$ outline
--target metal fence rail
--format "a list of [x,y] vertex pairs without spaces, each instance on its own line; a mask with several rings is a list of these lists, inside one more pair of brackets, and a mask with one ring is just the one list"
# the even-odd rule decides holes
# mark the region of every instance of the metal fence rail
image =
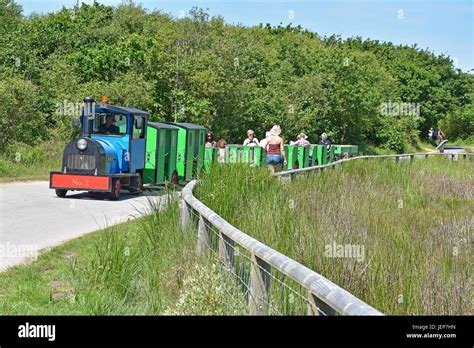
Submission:
[[460,159],[467,159],[473,157],[474,153],[448,153],[450,154],[442,153],[415,153],[413,154],[407,154],[385,155],[375,155],[357,156],[348,158],[333,162],[329,164],[298,169],[284,171],[274,174],[275,176],[280,177],[284,177],[291,180],[295,177],[295,175],[307,173],[313,171],[322,171],[328,169],[333,169],[342,164],[351,161],[365,159],[363,160],[376,159],[389,159],[394,160],[397,162],[407,160],[411,161],[416,158],[427,159],[425,158],[436,156],[443,156],[453,161]]
[[193,180],[183,189],[181,211],[181,226],[185,228],[194,226],[193,215],[196,219],[198,239],[197,244],[197,253],[201,254],[208,250],[211,244],[212,228],[219,232],[218,253],[221,260],[229,270],[235,269],[235,244],[239,245],[248,254],[250,265],[248,286],[249,292],[249,314],[267,314],[271,312],[270,286],[277,279],[276,272],[291,279],[307,291],[304,297],[307,303],[306,314],[340,315],[381,315],[383,314],[324,277],[299,263],[249,236],[229,223],[193,196],[192,190],[198,181]]

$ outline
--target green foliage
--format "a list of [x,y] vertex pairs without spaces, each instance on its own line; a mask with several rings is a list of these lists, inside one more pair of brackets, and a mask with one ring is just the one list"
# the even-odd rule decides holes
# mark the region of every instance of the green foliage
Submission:
[[44,116],[38,109],[38,105],[39,99],[37,93],[37,88],[29,81],[16,78],[8,78],[0,81],[0,148],[4,147],[6,143],[21,142],[31,144],[45,136],[46,131],[45,128]]
[[[44,15],[21,17],[21,7],[9,0],[0,0],[1,32],[0,71],[4,85],[12,78],[17,86],[22,80],[30,94],[31,102],[24,108],[35,108],[35,118],[45,126],[38,130],[38,136],[68,139],[75,134],[70,129],[71,115],[56,115],[57,104],[62,102],[81,103],[85,95],[97,97],[107,94],[113,103],[131,105],[145,109],[152,114],[152,119],[185,121],[203,124],[229,143],[242,141],[248,128],[254,129],[259,138],[275,123],[281,124],[285,139],[292,139],[303,130],[315,143],[322,132],[328,133],[334,143],[374,144],[399,151],[413,141],[411,133],[404,137],[403,132],[413,128],[425,135],[430,126],[443,125],[450,137],[466,138],[472,131],[472,99],[468,94],[472,89],[472,76],[455,69],[449,57],[435,55],[427,50],[356,38],[344,40],[337,37],[322,38],[300,27],[263,25],[252,27],[227,25],[221,17],[210,17],[203,9],[193,8],[185,18],[175,19],[158,11],[150,13],[134,3],[114,7],[93,3]],[[407,126],[380,114],[380,105],[389,101],[415,103],[421,107],[418,121]],[[0,106],[7,110],[9,101],[2,97]]]
[[197,264],[191,269],[188,277],[183,280],[182,290],[175,304],[164,312],[165,315],[243,315],[247,314],[247,300],[245,294],[238,288],[236,280],[228,274],[226,270],[221,265],[207,262],[205,265]]
[[34,146],[27,145],[23,143],[10,143],[5,146],[0,156],[0,182],[5,182],[21,180],[45,180],[49,179],[50,170],[59,170],[61,166],[63,148],[65,144],[61,141],[42,141]]
[[447,139],[451,139],[452,140],[456,139],[465,140],[474,135],[474,93],[470,93],[470,103],[456,109],[449,113],[447,117],[440,121],[440,126],[445,134]]
[[377,135],[378,143],[384,148],[399,153],[405,152],[409,145],[416,145],[416,143],[418,132],[416,128],[417,124],[416,120],[411,117],[403,117],[399,118],[393,117],[387,117],[381,120],[381,127]]

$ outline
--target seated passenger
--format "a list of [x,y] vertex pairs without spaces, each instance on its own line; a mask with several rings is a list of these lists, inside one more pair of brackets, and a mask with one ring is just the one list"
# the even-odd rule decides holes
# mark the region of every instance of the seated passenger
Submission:
[[247,138],[244,140],[243,145],[246,146],[259,146],[259,144],[258,139],[254,137],[254,131],[252,130],[248,130],[247,133]]
[[318,145],[326,145],[327,147],[327,157],[329,160],[330,156],[331,143],[326,133],[322,133],[321,135],[321,139],[318,143]]
[[310,146],[310,142],[306,139],[308,138],[304,133],[300,133],[297,138],[297,141],[292,144],[295,146]]
[[318,145],[327,145],[328,147],[329,150],[331,146],[331,143],[329,139],[328,141],[328,137],[326,133],[322,133],[321,135],[321,139],[318,143]]
[[216,146],[216,142],[214,141],[213,134],[212,132],[208,132],[206,138],[205,148],[206,147],[214,147]]
[[270,135],[270,133],[268,130],[265,135],[265,138],[263,139],[259,142],[259,146],[263,148],[265,152],[267,151],[268,139]]
[[225,163],[225,159],[226,143],[224,139],[220,139],[217,143],[217,146],[219,150],[219,154],[218,161],[220,163]]
[[105,123],[100,125],[98,129],[98,133],[101,134],[114,135],[118,135],[120,134],[120,130],[118,126],[114,125],[115,121],[115,116],[112,114],[107,114]]

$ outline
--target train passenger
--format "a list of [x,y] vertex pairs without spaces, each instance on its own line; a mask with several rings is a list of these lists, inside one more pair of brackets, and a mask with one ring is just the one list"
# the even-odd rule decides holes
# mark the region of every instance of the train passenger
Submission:
[[217,143],[217,146],[219,150],[219,154],[218,161],[220,163],[225,163],[225,159],[226,143],[224,139],[220,139]]
[[331,143],[326,133],[322,133],[321,135],[321,139],[318,143],[318,145],[326,145],[327,147],[327,157],[329,160],[330,156]]
[[268,130],[265,135],[265,138],[263,139],[259,142],[259,146],[263,148],[265,152],[267,151],[268,139],[270,135],[270,133]]
[[330,149],[331,145],[331,143],[326,133],[322,133],[321,135],[321,139],[318,143],[318,145],[326,145],[328,146],[328,150]]
[[206,140],[205,147],[214,147],[216,146],[216,142],[214,141],[214,137],[212,132],[208,132],[206,136]]
[[300,133],[297,138],[297,141],[292,144],[295,146],[310,146],[310,142],[306,139],[308,138],[304,133]]
[[286,166],[287,162],[284,146],[284,140],[280,137],[281,129],[279,125],[274,125],[270,131],[270,135],[267,139],[268,144],[267,149],[268,147],[267,154],[267,163],[271,171],[274,172],[275,170],[274,166],[278,166],[281,168],[282,161]]
[[257,138],[254,137],[254,131],[252,130],[248,130],[247,133],[247,138],[244,140],[243,145],[246,146],[259,146],[259,142]]

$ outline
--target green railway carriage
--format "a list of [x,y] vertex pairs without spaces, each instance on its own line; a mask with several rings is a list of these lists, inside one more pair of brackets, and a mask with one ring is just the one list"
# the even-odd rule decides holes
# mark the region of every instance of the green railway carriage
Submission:
[[306,146],[298,146],[297,149],[297,158],[298,168],[304,168],[309,166],[310,154],[309,156],[310,147]]
[[226,146],[225,163],[247,163],[254,166],[261,167],[266,161],[266,154],[261,147],[257,146],[247,146],[232,144]]
[[262,149],[264,148],[257,146],[259,147],[253,147],[253,164],[258,167],[261,167],[265,165],[266,163],[266,152]]
[[167,182],[178,183],[177,163],[176,162],[177,157],[178,127],[164,123],[155,123],[149,122],[147,128],[146,151],[145,166],[143,176],[143,180],[144,184],[156,185],[163,184]]
[[206,172],[210,172],[211,167],[213,162],[217,162],[218,160],[218,156],[219,152],[218,148],[209,147],[205,147],[204,152],[204,167]]
[[283,166],[283,169],[286,170],[296,169],[295,166],[297,167],[298,166],[297,157],[297,146],[285,145],[284,147],[287,160],[287,164]]
[[239,162],[244,163],[246,163],[260,167],[261,165],[263,149],[261,147],[257,146],[241,146],[238,150],[239,156],[238,154]]
[[287,159],[287,165],[283,166],[285,170],[295,169],[308,167],[310,162],[310,155],[311,147],[305,146],[301,146],[285,145],[285,151]]
[[254,159],[253,153],[254,155],[254,150],[255,146],[243,146],[239,148],[239,162],[242,163],[249,163],[249,164],[253,163]]
[[327,146],[328,145],[312,145],[312,154],[313,166],[316,165],[324,165],[330,163],[334,160],[334,146],[330,146],[329,152]]
[[359,149],[357,145],[333,145],[334,149],[334,155],[336,158],[351,157],[356,155],[359,153]]
[[204,169],[205,153],[205,144],[206,128],[202,126],[189,123],[168,123],[174,126],[178,127],[177,160],[177,171],[179,179],[189,181],[195,177],[195,173],[199,172]]
[[225,163],[238,163],[239,161],[239,148],[242,146],[240,145],[231,144],[226,146],[225,161]]

